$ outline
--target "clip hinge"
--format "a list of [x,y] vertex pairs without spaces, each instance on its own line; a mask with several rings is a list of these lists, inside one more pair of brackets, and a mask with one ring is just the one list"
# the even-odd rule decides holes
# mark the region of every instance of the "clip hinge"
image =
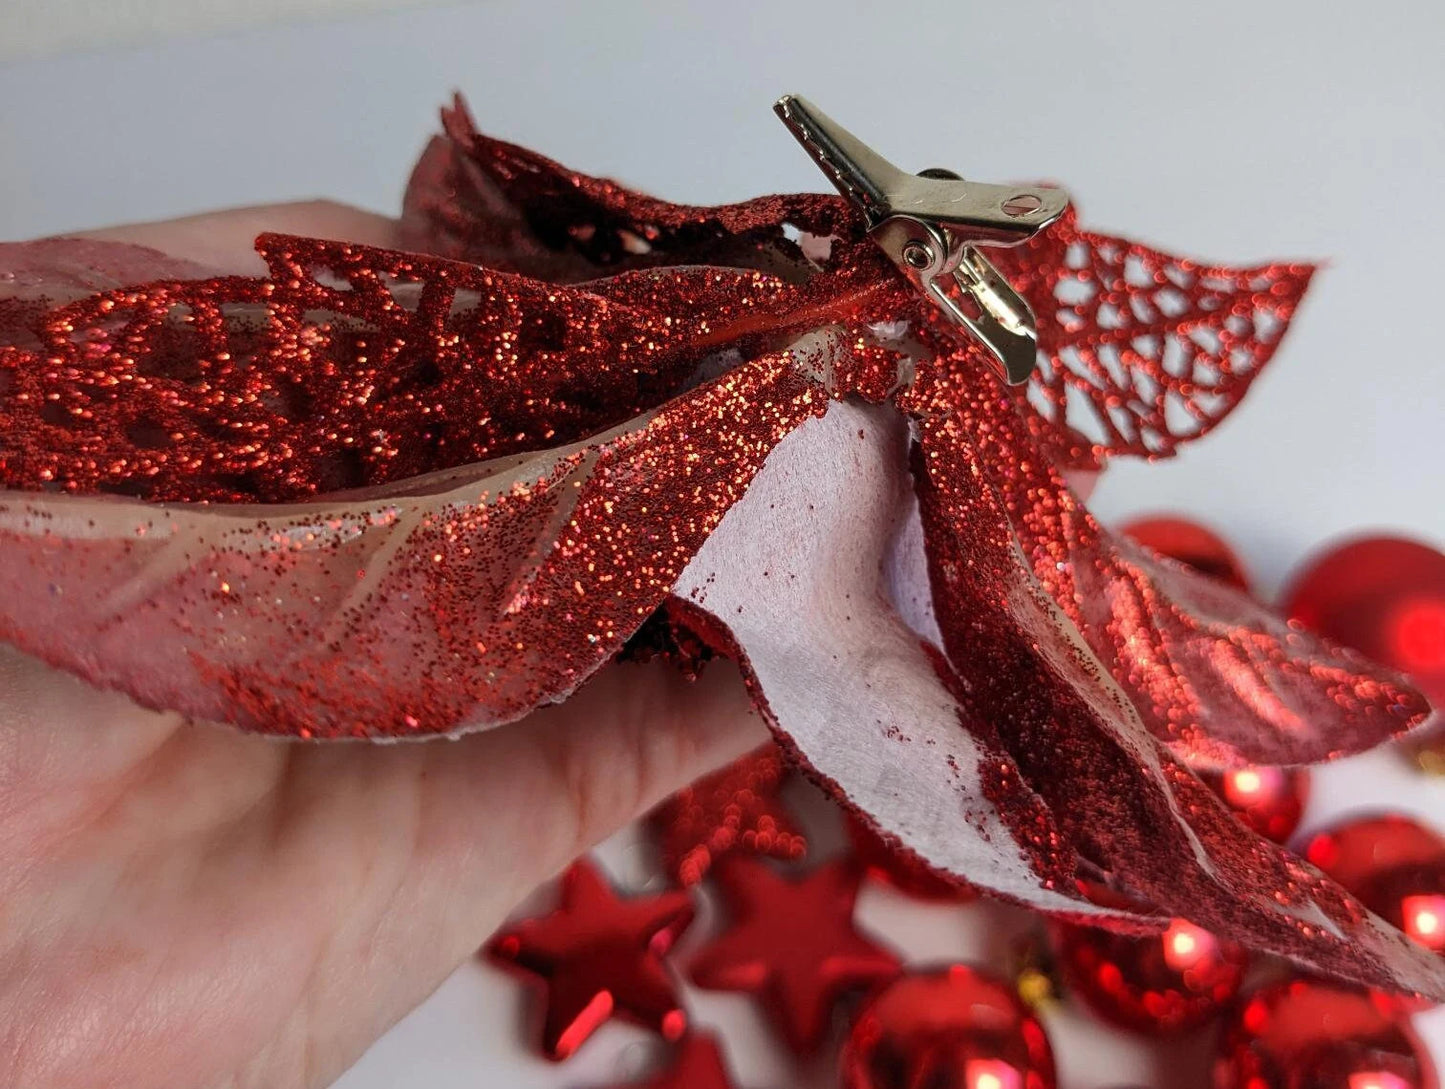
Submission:
[[948,170],[934,169],[913,175],[893,165],[802,97],[788,94],[776,102],[775,112],[843,195],[853,201],[865,215],[870,234],[905,275],[954,322],[964,328],[988,350],[1011,385],[1027,381],[1037,361],[1037,324],[1032,310],[981,251],[979,247],[1019,245],[1059,218],[1068,206],[1069,195],[1061,189],[983,184],[967,181]]

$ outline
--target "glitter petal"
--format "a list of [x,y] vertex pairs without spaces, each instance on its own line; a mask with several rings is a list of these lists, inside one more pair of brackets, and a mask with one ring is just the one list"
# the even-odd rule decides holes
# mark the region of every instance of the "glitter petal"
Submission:
[[783,435],[823,408],[827,400],[800,361],[826,349],[828,341],[749,362],[639,421],[592,442],[415,479],[356,498],[290,506],[154,505],[112,498],[7,493],[0,500],[0,638],[103,686],[122,688],[143,704],[262,731],[317,737],[450,733],[510,721],[546,701],[563,697],[606,661],[669,593],[683,569]]
[[1010,526],[1035,575],[1127,695],[1148,729],[1191,767],[1203,769],[1316,762],[1366,750],[1420,723],[1430,711],[1425,697],[1398,674],[1299,629],[1245,593],[1183,567],[1103,528],[1071,492],[1058,465],[1040,456],[1023,419],[991,373],[958,363],[931,396],[922,386],[914,394],[964,412],[960,425],[977,449],[977,470],[998,492]]

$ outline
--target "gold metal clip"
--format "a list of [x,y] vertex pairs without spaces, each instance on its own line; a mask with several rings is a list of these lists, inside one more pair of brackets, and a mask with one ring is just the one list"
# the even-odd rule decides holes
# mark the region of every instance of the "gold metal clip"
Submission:
[[871,235],[906,276],[956,323],[965,328],[991,353],[1009,384],[1026,383],[1036,363],[1037,325],[1031,308],[981,252],[980,247],[1019,245],[1060,217],[1069,204],[1068,194],[1061,189],[994,185],[967,181],[950,171],[935,169],[912,175],[893,165],[802,97],[787,94],[776,103],[775,112],[843,195],[853,201],[866,216]]

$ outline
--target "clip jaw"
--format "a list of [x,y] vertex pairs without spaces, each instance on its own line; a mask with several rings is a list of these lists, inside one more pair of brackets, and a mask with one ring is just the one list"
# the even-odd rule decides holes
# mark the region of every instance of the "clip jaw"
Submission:
[[[949,171],[934,169],[914,176],[894,166],[803,98],[787,94],[776,103],[774,110],[837,188],[866,214],[870,234],[907,277],[955,322],[968,330],[993,355],[1010,385],[1026,382],[1036,364],[1037,330],[1032,309],[979,250],[981,246],[1010,246],[1022,243],[1060,217],[1070,201],[1061,189],[991,185],[966,181]],[[970,313],[948,288],[950,275],[954,286],[971,301],[977,313]]]

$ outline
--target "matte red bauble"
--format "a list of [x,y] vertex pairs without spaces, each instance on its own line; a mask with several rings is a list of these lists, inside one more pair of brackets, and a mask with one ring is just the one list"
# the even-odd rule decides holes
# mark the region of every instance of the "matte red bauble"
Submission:
[[1260,990],[1239,1004],[1221,1036],[1213,1070],[1214,1089],[1438,1089],[1437,1075],[1426,1050],[1388,998],[1370,992],[1326,983],[1293,980]]
[[1238,992],[1249,961],[1244,947],[1218,938],[1186,921],[1176,919],[1161,934],[1141,937],[1111,933],[1097,928],[1060,924],[1055,931],[1058,965],[1068,986],[1102,1018],[1122,1028],[1152,1036],[1169,1036],[1195,1028],[1211,1020]]
[[1309,793],[1309,773],[1304,768],[1283,768],[1250,766],[1221,772],[1201,771],[1195,773],[1218,794],[1239,819],[1256,832],[1278,843],[1285,843],[1298,827]]
[[878,990],[856,1017],[840,1059],[841,1089],[1054,1089],[1056,1082],[1053,1055],[1043,1028],[1006,981],[971,967],[958,965],[940,969],[910,973]]

